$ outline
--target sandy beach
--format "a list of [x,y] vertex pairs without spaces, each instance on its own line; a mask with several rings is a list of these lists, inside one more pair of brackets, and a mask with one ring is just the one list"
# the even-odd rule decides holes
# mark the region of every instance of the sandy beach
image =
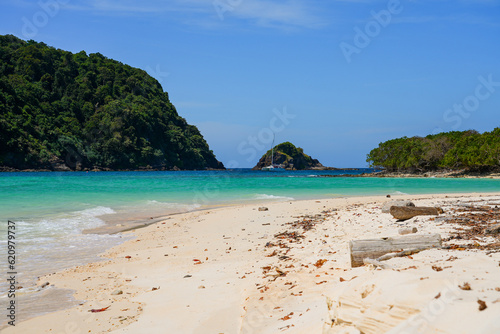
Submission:
[[[50,283],[49,289],[72,289],[80,303],[77,307],[37,317],[4,329],[1,333],[260,333],[500,333],[500,248],[498,235],[486,235],[474,227],[474,215],[467,227],[450,218],[478,213],[491,220],[481,220],[482,227],[495,223],[499,213],[500,193],[490,194],[409,195],[341,198],[232,206],[180,214],[143,228],[123,233],[135,238],[102,254],[103,261],[73,268],[40,278],[39,284]],[[416,227],[419,235],[440,233],[444,248],[427,250],[408,256],[384,260],[385,269],[372,265],[351,268],[348,244],[352,240],[398,236],[398,230],[404,227]],[[381,211],[383,204],[394,199],[409,199],[418,206],[440,206],[445,212],[438,216],[419,216],[402,222]]]

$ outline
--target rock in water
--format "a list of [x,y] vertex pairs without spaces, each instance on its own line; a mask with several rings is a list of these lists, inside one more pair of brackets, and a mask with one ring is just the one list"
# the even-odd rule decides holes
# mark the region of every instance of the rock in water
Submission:
[[399,220],[405,220],[421,215],[438,215],[444,212],[441,208],[437,207],[411,207],[405,206],[401,207],[397,206],[392,206],[390,209],[390,214],[395,218]]
[[415,205],[413,202],[404,200],[394,200],[385,203],[382,208],[382,213],[390,213],[390,209],[392,206],[407,207],[412,206],[410,207],[415,207]]
[[275,146],[273,149],[266,152],[261,158],[253,170],[260,170],[264,167],[269,166],[272,162],[281,166],[286,169],[293,170],[318,169],[326,168],[316,159],[314,159],[304,153],[302,148],[296,146],[289,142],[285,142]]

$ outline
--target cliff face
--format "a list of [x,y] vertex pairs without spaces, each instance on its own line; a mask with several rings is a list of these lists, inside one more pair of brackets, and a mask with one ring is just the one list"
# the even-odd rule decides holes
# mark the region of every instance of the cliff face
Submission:
[[[293,170],[300,170],[318,168],[323,168],[323,166],[317,159],[313,159],[304,153],[302,148],[298,148],[289,142],[284,142],[274,147],[274,164],[282,165],[283,168]],[[272,150],[268,150],[261,158],[253,170],[259,170],[271,164],[272,158],[271,156]]]
[[223,165],[216,158],[198,129],[179,115],[159,83],[144,71],[107,58],[98,53],[88,55],[83,51],[75,54],[32,41],[27,42],[10,35],[0,36],[0,170],[19,169],[73,170],[92,169],[110,170],[143,169],[224,169]]

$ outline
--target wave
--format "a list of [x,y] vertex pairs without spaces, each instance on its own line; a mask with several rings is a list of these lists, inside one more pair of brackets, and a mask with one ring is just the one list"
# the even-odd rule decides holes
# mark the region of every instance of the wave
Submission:
[[390,194],[392,195],[408,195],[410,194],[398,191],[395,191]]
[[163,202],[155,200],[149,200],[145,203],[147,203],[147,205],[156,206],[160,206],[158,207],[169,209],[173,209],[177,211],[192,211],[197,209],[201,207],[201,205],[196,203],[194,204],[187,204],[171,202]]
[[254,197],[254,199],[261,200],[274,200],[279,199],[290,200],[294,200],[294,198],[290,197],[280,196],[264,194],[256,194]]

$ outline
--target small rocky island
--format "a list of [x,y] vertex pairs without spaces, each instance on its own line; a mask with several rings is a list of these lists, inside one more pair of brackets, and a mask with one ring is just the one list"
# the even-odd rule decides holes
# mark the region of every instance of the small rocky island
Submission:
[[266,152],[261,158],[253,170],[260,170],[264,167],[268,166],[272,163],[280,165],[284,168],[290,170],[322,169],[329,169],[323,166],[317,159],[313,159],[304,153],[302,148],[299,148],[289,142],[285,142],[275,146],[273,149]]

